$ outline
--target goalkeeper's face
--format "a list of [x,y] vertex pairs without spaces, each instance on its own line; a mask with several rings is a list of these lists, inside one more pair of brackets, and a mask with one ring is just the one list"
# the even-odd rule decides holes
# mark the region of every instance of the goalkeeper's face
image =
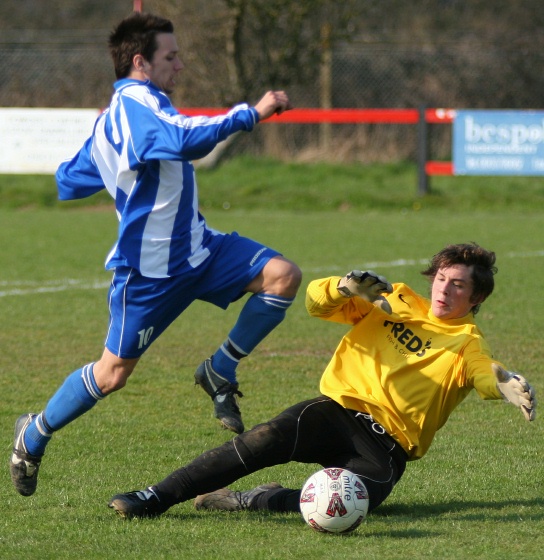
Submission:
[[456,319],[466,316],[479,301],[474,301],[473,292],[472,267],[460,264],[444,268],[440,268],[433,280],[431,293],[432,309],[433,314],[438,318],[442,320]]

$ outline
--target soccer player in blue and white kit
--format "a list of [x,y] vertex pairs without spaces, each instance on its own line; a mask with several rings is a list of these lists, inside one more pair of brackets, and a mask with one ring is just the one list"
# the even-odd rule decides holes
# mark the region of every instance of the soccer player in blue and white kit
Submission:
[[41,459],[52,434],[88,411],[101,399],[124,386],[142,355],[169,325],[195,300],[203,300],[224,308],[247,292],[252,294],[246,302],[235,325],[220,348],[196,369],[195,380],[213,400],[215,415],[225,428],[241,434],[244,428],[237,401],[239,395],[236,368],[240,359],[246,356],[282,321],[300,286],[301,272],[296,265],[268,247],[234,233],[224,234],[210,228],[199,211],[194,169],[191,160],[205,156],[221,141],[239,131],[251,131],[258,122],[291,108],[288,97],[283,91],[268,91],[253,108],[241,103],[224,116],[190,118],[180,115],[168,99],[182,66],[171,21],[149,14],[134,13],[120,23],[110,36],[109,45],[118,81],[109,108],[98,118],[92,135],[72,159],[61,164],[56,175],[60,199],[67,200],[89,196],[105,188],[114,200],[119,221],[118,238],[106,260],[106,268],[114,272],[108,298],[110,318],[102,357],[70,374],[40,414],[27,413],[19,417],[15,425],[14,449],[10,461],[12,481],[19,494],[30,496],[35,492]]

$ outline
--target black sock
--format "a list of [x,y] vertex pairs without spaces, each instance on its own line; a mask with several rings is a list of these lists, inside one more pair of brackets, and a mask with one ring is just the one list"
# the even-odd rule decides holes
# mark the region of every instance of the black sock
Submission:
[[296,490],[284,488],[276,488],[274,489],[270,489],[255,497],[251,505],[251,510],[262,510],[280,512],[300,512],[300,508],[299,504],[300,500],[300,490]]

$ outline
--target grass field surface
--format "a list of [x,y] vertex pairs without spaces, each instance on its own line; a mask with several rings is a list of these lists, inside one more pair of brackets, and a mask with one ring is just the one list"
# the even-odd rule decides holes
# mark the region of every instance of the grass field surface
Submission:
[[[234,304],[225,312],[206,304],[196,303],[148,350],[126,388],[102,401],[92,411],[56,434],[43,460],[37,493],[29,498],[20,497],[11,486],[8,467],[14,421],[22,412],[39,411],[68,373],[100,356],[107,320],[106,293],[110,275],[103,270],[103,260],[115,238],[116,222],[111,205],[61,207],[49,202],[50,178],[0,178],[0,238],[3,244],[0,253],[0,435],[5,467],[0,471],[0,559],[36,559],[109,558],[159,559],[186,558],[260,559],[355,558],[368,559],[540,559],[544,548],[543,420],[528,424],[517,409],[498,401],[484,402],[472,394],[454,413],[423,460],[412,463],[388,500],[350,536],[321,535],[308,528],[298,514],[196,512],[190,502],[176,506],[159,519],[122,521],[106,507],[110,495],[151,485],[205,450],[231,438],[213,420],[211,401],[193,383],[193,369],[223,341],[243,303]],[[220,171],[205,173],[201,186],[205,215],[213,227],[246,235],[267,243],[298,263],[304,274],[303,287],[287,318],[239,368],[243,414],[247,427],[268,419],[291,404],[317,395],[320,375],[346,327],[309,318],[303,306],[304,290],[311,279],[370,267],[393,281],[405,281],[424,294],[429,289],[426,279],[419,274],[430,256],[450,242],[475,241],[497,252],[499,270],[495,292],[476,317],[498,359],[527,376],[540,395],[544,394],[542,365],[544,247],[541,187],[533,178],[522,184],[503,183],[472,194],[472,206],[459,199],[470,188],[460,181],[457,192],[439,193],[446,186],[438,183],[433,199],[420,201],[399,190],[397,202],[375,203],[394,198],[395,172],[406,190],[409,172],[405,167],[382,168],[352,182],[366,185],[367,203],[345,204],[352,192],[333,193],[335,169],[319,169],[331,197],[344,202],[332,207],[313,199],[311,184],[290,195],[296,200],[288,210],[282,190],[290,169],[266,162],[259,177],[257,164],[240,168],[241,177],[251,174],[253,184],[266,183],[260,207],[252,194],[225,203],[227,195],[213,184],[221,182]],[[296,488],[319,466],[293,463],[259,472],[237,482],[232,488],[246,489],[271,480]],[[20,184],[26,201],[12,205],[14,184]]]

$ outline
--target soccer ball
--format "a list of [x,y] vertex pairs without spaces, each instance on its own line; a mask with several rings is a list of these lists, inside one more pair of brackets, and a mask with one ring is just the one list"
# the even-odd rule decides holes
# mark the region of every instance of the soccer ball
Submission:
[[326,468],[315,473],[309,477],[302,488],[300,500],[300,509],[303,517],[307,524],[317,531],[331,533],[346,533],[354,530],[365,520],[368,511],[369,499],[367,490],[361,479],[356,475],[348,470],[341,468]]

